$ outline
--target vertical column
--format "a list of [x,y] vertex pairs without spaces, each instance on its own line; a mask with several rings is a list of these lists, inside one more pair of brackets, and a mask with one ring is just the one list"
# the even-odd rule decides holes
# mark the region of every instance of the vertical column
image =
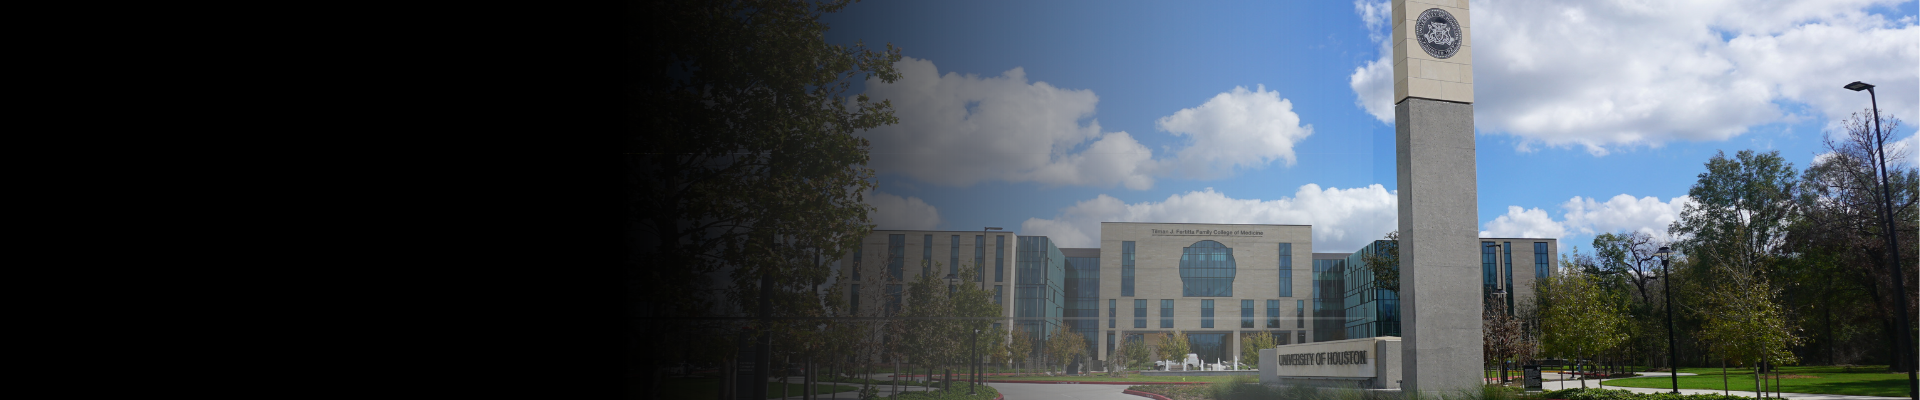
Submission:
[[1481,385],[1482,342],[1480,300],[1477,236],[1477,189],[1473,122],[1470,24],[1466,0],[1393,0],[1396,121],[1396,143],[1402,285],[1400,290],[1403,327],[1401,388],[1429,395],[1454,393]]

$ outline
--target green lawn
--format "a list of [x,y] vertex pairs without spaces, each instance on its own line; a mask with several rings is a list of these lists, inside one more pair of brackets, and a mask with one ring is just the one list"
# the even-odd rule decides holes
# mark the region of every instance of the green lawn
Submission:
[[[1810,378],[1784,378],[1779,380],[1779,391],[1790,393],[1802,393],[1902,397],[1907,397],[1906,375],[1887,372],[1886,366],[1843,367],[1807,366],[1803,367],[1782,367],[1781,371],[1786,374],[1804,376]],[[1678,381],[1681,388],[1719,390],[1723,388],[1723,377],[1726,389],[1737,391],[1755,391],[1755,385],[1752,370],[1728,369],[1724,377],[1720,368],[1683,368],[1680,372],[1701,374],[1696,376],[1681,376]],[[1646,388],[1665,388],[1671,386],[1671,378],[1662,376],[1612,380],[1606,382],[1606,386],[1616,386]],[[1769,381],[1768,386],[1771,390],[1773,384]]]
[[[662,398],[690,399],[710,399],[718,396],[719,378],[713,377],[706,378],[667,378],[662,380],[661,394]],[[858,388],[853,386],[819,384],[816,393],[823,394],[852,391]],[[768,382],[768,398],[778,398],[782,396],[782,384],[774,382]],[[791,383],[785,385],[790,395],[797,396],[804,392],[803,384]]]

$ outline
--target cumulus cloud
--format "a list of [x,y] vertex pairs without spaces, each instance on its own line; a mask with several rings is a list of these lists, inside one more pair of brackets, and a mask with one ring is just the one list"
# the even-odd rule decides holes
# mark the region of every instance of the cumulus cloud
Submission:
[[961,187],[984,181],[1033,182],[1040,184],[1151,189],[1157,177],[1179,174],[1191,178],[1216,178],[1230,174],[1236,168],[1261,168],[1276,160],[1294,163],[1293,144],[1311,134],[1311,126],[1302,125],[1290,102],[1262,86],[1250,92],[1242,86],[1218,95],[1198,107],[1181,110],[1159,120],[1158,128],[1189,139],[1189,146],[1161,159],[1127,132],[1106,132],[1094,117],[1098,98],[1092,91],[1061,88],[1042,82],[1031,82],[1020,67],[993,77],[939,72],[930,60],[905,58],[895,65],[902,77],[894,83],[868,80],[867,96],[890,101],[899,123],[860,133],[872,143],[870,165],[882,174],[902,174],[924,182]]
[[902,230],[935,230],[942,220],[937,208],[916,197],[904,197],[877,191],[864,196],[864,202],[877,208],[870,216],[877,229]]
[[[1780,103],[1803,103],[1820,117],[1836,120],[1861,107],[1858,94],[1838,88],[1855,79],[1890,88],[1912,88],[1920,85],[1920,30],[1911,16],[1895,20],[1867,9],[1900,3],[1896,0],[1760,1],[1716,0],[1656,2],[1561,0],[1506,2],[1471,0],[1476,92],[1476,125],[1483,130],[1509,133],[1525,140],[1519,145],[1579,146],[1598,156],[1629,146],[1657,146],[1670,141],[1719,141],[1742,135],[1752,126],[1808,116],[1790,114]],[[1391,124],[1391,106],[1377,99],[1380,85],[1391,85],[1391,65],[1383,50],[1381,58],[1356,68],[1349,81],[1364,110]],[[1879,97],[1883,110],[1920,116],[1920,94],[1912,90],[1888,90]],[[1374,23],[1378,2],[1358,0],[1355,8],[1374,32],[1391,31],[1391,24]],[[1375,34],[1376,42],[1386,46],[1385,35]]]
[[1493,220],[1484,224],[1488,230],[1480,231],[1479,236],[1485,238],[1560,238],[1565,235],[1566,231],[1562,224],[1553,220],[1545,211],[1538,208],[1527,209],[1517,206],[1509,206],[1506,214],[1497,217]]
[[1128,204],[1104,194],[1063,209],[1052,219],[1031,218],[1021,224],[1023,234],[1048,236],[1064,247],[1098,247],[1100,222],[1142,222],[1252,224],[1295,224],[1312,225],[1316,252],[1351,252],[1397,228],[1397,195],[1378,184],[1352,189],[1323,188],[1316,184],[1302,185],[1291,197],[1273,200],[1237,199],[1211,189],[1172,195],[1163,201]]
[[1158,129],[1191,138],[1191,145],[1179,151],[1172,166],[1188,177],[1205,178],[1229,175],[1234,168],[1260,168],[1275,160],[1284,160],[1289,167],[1297,162],[1292,146],[1312,134],[1312,126],[1301,124],[1301,118],[1292,111],[1292,101],[1280,97],[1278,91],[1268,91],[1260,84],[1253,92],[1239,86],[1217,95],[1198,107],[1183,109],[1156,121]]
[[1391,44],[1387,39],[1391,31],[1391,3],[1384,1],[1357,0],[1354,4],[1369,32],[1370,39],[1379,47],[1378,56],[1356,70],[1349,78],[1349,85],[1356,95],[1356,104],[1375,118],[1387,124],[1393,124],[1395,120],[1393,105],[1394,88]]
[[1602,202],[1595,198],[1574,197],[1563,204],[1565,222],[1569,230],[1586,235],[1602,233],[1626,231],[1647,233],[1657,240],[1666,241],[1672,239],[1668,234],[1668,226],[1677,220],[1684,207],[1694,203],[1689,196],[1681,195],[1664,202],[1653,196],[1638,198],[1625,194],[1620,194]]

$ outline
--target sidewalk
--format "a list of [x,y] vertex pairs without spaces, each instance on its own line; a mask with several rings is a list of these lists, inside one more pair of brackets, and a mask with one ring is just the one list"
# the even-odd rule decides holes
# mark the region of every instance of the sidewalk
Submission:
[[[1890,397],[1792,393],[1778,393],[1782,398],[1798,400],[1896,400],[1907,399],[1907,397]],[[1590,388],[1601,388],[1601,383],[1607,380],[1595,379],[1575,381],[1552,381],[1542,382],[1543,390],[1550,391],[1572,388],[1580,388],[1583,382]],[[1729,391],[1702,389],[1683,389],[1678,390],[1683,394],[1728,394],[1736,396],[1756,397],[1758,393],[1750,391]],[[1615,390],[1626,390],[1638,393],[1667,393],[1673,390],[1669,388],[1642,388],[1611,386],[1605,386],[1604,389]],[[1666,376],[1666,373],[1643,373],[1647,376]],[[1682,376],[1691,375],[1683,372]],[[1776,393],[1769,393],[1770,397]]]

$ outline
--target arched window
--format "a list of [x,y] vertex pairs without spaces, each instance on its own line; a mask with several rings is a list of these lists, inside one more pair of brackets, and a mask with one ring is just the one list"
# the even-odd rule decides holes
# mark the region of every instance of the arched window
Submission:
[[1231,249],[1215,241],[1203,240],[1183,249],[1180,264],[1180,272],[1183,284],[1183,297],[1231,297],[1234,279],[1237,269]]

